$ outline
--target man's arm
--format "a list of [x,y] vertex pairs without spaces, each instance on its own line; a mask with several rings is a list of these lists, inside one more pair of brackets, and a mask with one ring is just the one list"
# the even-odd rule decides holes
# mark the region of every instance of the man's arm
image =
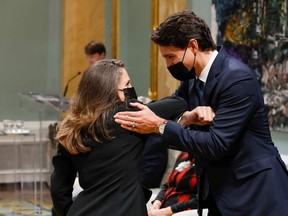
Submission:
[[243,76],[239,79],[229,83],[225,89],[224,87],[219,99],[215,117],[208,131],[204,131],[190,130],[184,127],[179,126],[177,123],[169,121],[165,128],[165,132],[163,136],[163,143],[178,145],[182,147],[187,151],[211,160],[219,160],[231,152],[239,143],[240,138],[250,125],[252,121],[256,124],[258,118],[262,118],[261,112],[256,112],[261,103],[261,96],[258,92],[258,88],[253,79]]
[[115,120],[116,123],[120,124],[122,128],[139,133],[144,134],[154,133],[158,133],[158,126],[166,120],[158,116],[153,112],[146,106],[142,104],[138,103],[130,103],[131,106],[137,108],[141,111],[133,112],[119,112],[114,116]]
[[215,115],[215,114],[212,108],[207,106],[200,106],[191,111],[187,111],[181,116],[177,122],[178,123],[185,126],[193,125],[197,125],[202,126],[211,124]]
[[[143,134],[154,133],[159,133],[158,127],[166,120],[158,116],[154,113],[146,106],[139,103],[131,103],[130,105],[139,109],[141,111],[135,112],[121,112],[117,113],[114,117],[116,122],[122,126],[125,129],[139,133]],[[211,123],[215,115],[214,111],[209,107],[199,107],[189,112],[185,112],[182,117],[179,123],[183,125],[189,125],[193,124],[200,125],[206,125]]]

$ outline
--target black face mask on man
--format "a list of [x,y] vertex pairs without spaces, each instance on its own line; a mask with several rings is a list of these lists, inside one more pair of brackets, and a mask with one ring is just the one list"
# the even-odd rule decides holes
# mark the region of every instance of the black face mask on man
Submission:
[[183,81],[195,78],[195,69],[194,64],[195,66],[196,53],[195,55],[194,62],[192,67],[191,70],[189,70],[184,66],[183,61],[184,60],[187,48],[186,48],[183,56],[182,61],[181,61],[176,64],[172,65],[168,67],[167,68],[173,77],[178,80]]

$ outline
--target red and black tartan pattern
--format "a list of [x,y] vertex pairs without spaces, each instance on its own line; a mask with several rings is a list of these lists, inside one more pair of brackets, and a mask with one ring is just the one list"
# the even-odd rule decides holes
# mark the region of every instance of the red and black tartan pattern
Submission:
[[[180,211],[192,209],[197,208],[197,201],[190,201],[196,199],[197,190],[196,179],[196,173],[194,161],[195,159],[193,154],[188,154],[187,152],[183,152],[179,154],[179,155],[171,172],[168,177],[168,181],[163,185],[162,190],[159,194],[156,199],[162,201],[161,208],[174,205],[174,209],[177,209],[177,212]],[[180,163],[185,161],[190,161],[191,165],[180,172],[175,169]]]

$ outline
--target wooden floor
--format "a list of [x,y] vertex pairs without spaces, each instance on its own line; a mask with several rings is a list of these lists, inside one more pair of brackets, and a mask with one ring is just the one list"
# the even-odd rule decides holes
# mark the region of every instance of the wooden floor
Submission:
[[16,183],[0,184],[0,199],[11,199],[28,198],[32,198],[41,196],[45,199],[47,199],[51,200],[50,194],[49,187],[46,182],[41,183],[37,182],[38,183]]

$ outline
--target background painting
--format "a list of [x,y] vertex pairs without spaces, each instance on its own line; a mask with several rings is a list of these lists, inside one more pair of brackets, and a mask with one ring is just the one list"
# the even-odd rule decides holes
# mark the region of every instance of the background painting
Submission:
[[288,18],[287,12],[288,4],[286,0],[212,0],[212,14],[214,14],[214,26],[212,21],[212,30],[216,36],[217,44],[222,44],[228,53],[234,56],[248,65],[254,70],[261,85],[266,106],[267,105],[270,128],[274,130],[284,131],[288,132],[288,26],[287,28]]

